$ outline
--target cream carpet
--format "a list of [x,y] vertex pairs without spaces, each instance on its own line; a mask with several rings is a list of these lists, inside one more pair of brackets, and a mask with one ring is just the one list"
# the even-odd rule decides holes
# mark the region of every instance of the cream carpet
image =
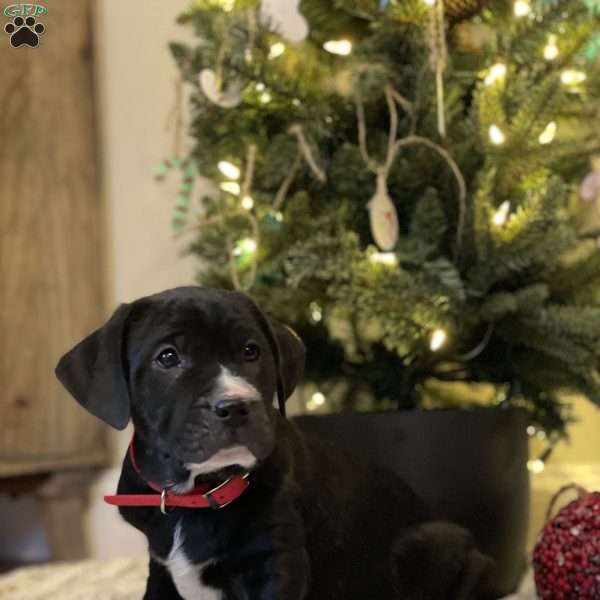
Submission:
[[[91,560],[69,563],[57,563],[41,566],[22,568],[4,575],[0,577],[0,600],[141,600],[144,592],[147,573],[147,558],[98,561]],[[518,594],[509,596],[504,600],[536,600],[530,576],[524,581]]]

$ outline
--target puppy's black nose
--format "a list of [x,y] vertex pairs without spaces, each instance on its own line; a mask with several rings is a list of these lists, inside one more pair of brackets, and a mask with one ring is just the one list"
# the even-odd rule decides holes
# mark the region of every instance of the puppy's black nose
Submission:
[[214,407],[214,411],[218,419],[232,426],[236,426],[244,424],[247,420],[249,412],[247,404],[243,400],[237,399],[227,399],[218,401]]

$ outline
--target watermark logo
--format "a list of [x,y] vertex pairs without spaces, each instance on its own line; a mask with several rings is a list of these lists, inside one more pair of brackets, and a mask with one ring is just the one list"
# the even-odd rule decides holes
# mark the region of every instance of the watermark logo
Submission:
[[10,45],[15,48],[25,45],[34,48],[39,45],[40,37],[45,31],[45,27],[43,23],[37,21],[37,17],[46,14],[47,10],[44,6],[37,4],[14,4],[4,8],[4,15],[8,17],[12,17],[12,21],[5,25],[4,30],[9,36]]

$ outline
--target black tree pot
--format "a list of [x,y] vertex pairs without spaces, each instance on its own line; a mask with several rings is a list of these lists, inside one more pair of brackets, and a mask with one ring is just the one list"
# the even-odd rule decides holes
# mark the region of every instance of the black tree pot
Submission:
[[300,429],[325,436],[347,450],[368,458],[394,471],[428,502],[436,515],[464,526],[472,532],[481,550],[495,559],[497,564],[490,594],[494,597],[501,597],[515,591],[526,565],[526,545],[529,511],[528,445],[526,432],[527,415],[524,410],[513,408],[478,408],[470,410],[405,411],[370,413],[354,413],[318,416],[304,415],[293,419]]

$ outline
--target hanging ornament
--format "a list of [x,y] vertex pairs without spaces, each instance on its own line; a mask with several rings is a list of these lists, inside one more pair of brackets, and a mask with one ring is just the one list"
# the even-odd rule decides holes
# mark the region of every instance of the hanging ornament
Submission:
[[376,192],[367,205],[369,211],[371,232],[374,240],[381,251],[389,251],[393,249],[398,241],[399,231],[398,219],[396,209],[388,193],[385,169],[379,168],[377,175]]
[[435,72],[436,78],[437,116],[438,127],[438,131],[441,137],[446,136],[444,89],[443,74],[447,65],[447,60],[446,27],[444,13],[444,0],[439,0],[430,7],[430,17],[427,38],[430,50],[430,62],[432,70]]
[[540,599],[562,599],[592,600],[600,598],[600,492],[590,493],[575,484],[562,488],[553,498],[549,511],[549,517],[558,498],[566,491],[577,491],[578,498],[559,511],[557,515],[546,524],[539,537],[533,553],[533,566],[537,593]]
[[230,82],[225,89],[213,69],[206,68],[201,71],[199,75],[199,81],[201,89],[207,98],[213,103],[223,108],[233,108],[241,103],[242,95],[242,91],[245,85],[240,81]]
[[260,20],[262,24],[272,30],[277,31],[282,37],[293,42],[299,42],[305,39],[308,34],[308,25],[306,20],[302,14],[298,10],[300,0],[262,0],[260,11]]
[[581,183],[579,191],[580,198],[577,209],[577,216],[578,230],[579,234],[584,235],[596,234],[600,233],[600,156],[593,156],[591,160],[592,170],[585,177]]

